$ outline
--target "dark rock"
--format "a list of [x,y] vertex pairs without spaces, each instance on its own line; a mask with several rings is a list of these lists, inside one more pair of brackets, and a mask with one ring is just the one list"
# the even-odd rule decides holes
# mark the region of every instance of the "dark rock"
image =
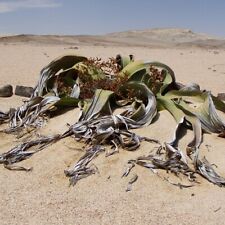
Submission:
[[72,46],[67,49],[80,49],[76,46]]
[[12,85],[5,85],[1,87],[0,88],[0,97],[11,97],[13,94],[13,89]]
[[219,51],[213,51],[214,54],[219,54]]
[[15,91],[15,95],[21,96],[24,97],[30,97],[32,94],[34,90],[32,87],[20,86],[17,85]]
[[218,93],[217,98],[221,99],[219,100],[225,101],[225,93]]

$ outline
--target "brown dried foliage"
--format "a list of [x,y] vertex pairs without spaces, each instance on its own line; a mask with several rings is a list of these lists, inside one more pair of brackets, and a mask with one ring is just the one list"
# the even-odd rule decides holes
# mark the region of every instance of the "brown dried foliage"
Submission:
[[120,70],[119,69],[118,65],[115,58],[112,57],[105,61],[104,61],[100,58],[96,57],[96,58],[89,57],[87,61],[84,62],[85,65],[92,67],[94,67],[102,71],[107,75],[113,75],[111,76],[118,74]]
[[85,71],[80,72],[79,77],[81,82],[80,85],[81,92],[80,93],[80,98],[83,99],[92,98],[94,94],[96,89],[110,90],[119,95],[119,88],[127,82],[128,78],[129,77],[125,74],[124,76],[119,76],[119,71],[118,67],[114,58],[109,58],[109,60],[107,61],[103,61],[99,58],[89,58],[85,63],[86,65],[90,67],[95,68],[106,75],[104,78],[94,79],[92,77],[88,72],[87,70]]
[[151,72],[150,76],[151,86],[149,87],[154,94],[156,94],[159,90],[162,85],[162,83],[164,79],[163,70],[160,70],[155,67],[151,66],[150,67],[150,74]]
[[[134,97],[134,91],[127,91],[125,96],[120,91],[120,87],[124,85],[128,80],[128,75],[125,74],[122,76],[119,75],[120,70],[117,63],[115,58],[110,58],[106,61],[102,61],[101,58],[90,58],[84,62],[89,68],[94,68],[99,71],[107,75],[103,78],[95,79],[89,74],[87,69],[79,72],[80,84],[80,98],[85,99],[92,98],[94,94],[96,89],[100,89],[113,91],[114,93],[122,98],[130,98]],[[149,76],[150,78],[149,87],[155,95],[158,92],[162,84],[163,78],[164,80],[163,72],[155,67],[150,66],[150,72]]]
[[66,85],[63,79],[64,78],[59,78],[57,82],[58,86],[58,91],[60,96],[69,95],[72,91],[72,87],[68,85]]

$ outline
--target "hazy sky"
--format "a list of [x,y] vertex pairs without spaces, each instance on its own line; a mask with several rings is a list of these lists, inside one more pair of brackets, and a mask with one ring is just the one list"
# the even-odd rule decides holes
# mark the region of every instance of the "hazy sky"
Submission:
[[196,32],[200,32],[218,36],[225,37],[225,0],[0,0],[0,34],[18,34],[22,33],[37,34],[100,34],[133,29],[140,29],[174,27],[191,29]]

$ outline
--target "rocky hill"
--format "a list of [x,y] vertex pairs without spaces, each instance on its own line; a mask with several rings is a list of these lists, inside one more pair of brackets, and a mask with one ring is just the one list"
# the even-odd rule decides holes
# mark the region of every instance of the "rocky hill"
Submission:
[[113,46],[130,46],[153,47],[164,47],[169,48],[173,47],[180,48],[188,47],[215,48],[225,48],[225,39],[209,36],[205,34],[196,33],[188,29],[167,28],[163,29],[159,29],[155,29],[137,30],[133,30],[122,32],[111,33],[104,35],[27,35],[21,34],[23,35],[0,36],[0,43],[29,43],[53,45],[85,45],[90,44],[90,45]]

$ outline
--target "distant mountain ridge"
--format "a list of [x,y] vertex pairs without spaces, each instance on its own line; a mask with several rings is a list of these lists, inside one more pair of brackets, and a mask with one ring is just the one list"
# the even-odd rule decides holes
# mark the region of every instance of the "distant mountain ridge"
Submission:
[[188,29],[168,28],[160,29],[162,28],[154,28],[156,29],[136,30],[132,30],[128,31],[111,33],[104,35],[28,35],[14,35],[0,36],[0,43],[31,43],[54,45],[64,44],[65,45],[79,45],[88,44],[92,45],[113,46],[129,46],[152,47],[168,47],[166,48],[175,47],[180,48],[193,46],[191,47],[224,48],[225,50],[225,39],[210,36],[206,34],[196,33]]

